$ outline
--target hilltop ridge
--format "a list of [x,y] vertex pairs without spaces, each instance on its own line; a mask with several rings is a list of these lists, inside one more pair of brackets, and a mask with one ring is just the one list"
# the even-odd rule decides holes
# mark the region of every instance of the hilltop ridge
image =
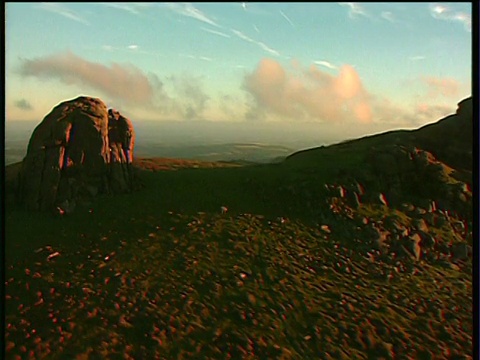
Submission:
[[[363,142],[371,146],[387,146],[402,145],[406,147],[416,147],[431,152],[435,157],[451,166],[464,170],[471,171],[472,167],[473,131],[473,100],[471,96],[458,103],[458,107],[456,113],[448,116],[430,124],[425,125],[417,129],[411,130],[394,130],[350,140],[328,146],[331,148],[343,148],[356,145]],[[290,155],[286,160],[294,159],[300,162],[302,157],[308,157],[313,156],[315,151],[320,151],[326,147],[303,150]]]

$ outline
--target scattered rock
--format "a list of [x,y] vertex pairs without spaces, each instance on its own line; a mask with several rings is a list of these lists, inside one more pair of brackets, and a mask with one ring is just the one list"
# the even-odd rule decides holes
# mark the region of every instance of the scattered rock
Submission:
[[385,195],[382,193],[380,193],[379,196],[379,200],[381,204],[388,207],[388,202]]
[[327,233],[331,233],[331,231],[328,225],[321,225],[321,230]]
[[403,210],[407,212],[413,212],[415,210],[415,206],[413,204],[407,203],[402,203],[401,206],[402,210]]
[[420,244],[423,249],[431,249],[435,247],[436,241],[433,235],[430,235],[432,234],[420,231],[417,233],[421,236],[421,240]]
[[347,200],[349,204],[355,208],[357,208],[361,206],[361,204],[360,195],[355,191],[348,191],[347,194]]
[[429,229],[424,219],[422,218],[412,219],[412,227],[417,230],[425,232],[428,232],[429,230]]

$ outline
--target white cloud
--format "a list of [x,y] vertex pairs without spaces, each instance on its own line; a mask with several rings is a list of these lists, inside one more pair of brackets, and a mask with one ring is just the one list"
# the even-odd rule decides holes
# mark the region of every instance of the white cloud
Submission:
[[262,42],[258,42],[257,44],[264,50],[274,55],[279,56],[280,56],[280,53],[277,51],[271,48]]
[[213,61],[213,59],[209,57],[205,56],[199,56],[191,54],[179,54],[180,57],[192,59],[197,60],[209,61],[209,62]]
[[280,9],[280,13],[287,21],[292,27],[296,27],[295,26],[289,17],[281,10]]
[[165,6],[172,11],[178,14],[198,20],[213,26],[221,28],[221,26],[219,25],[205,14],[190,3],[165,3]]
[[135,3],[115,3],[111,2],[113,3],[98,3],[101,5],[125,11],[135,15],[139,15],[141,11],[138,11],[152,6],[152,3],[139,3],[141,2]]
[[381,12],[381,17],[386,20],[393,23],[394,21],[395,23],[395,19],[392,12],[388,11],[385,11]]
[[264,43],[263,42],[257,41],[249,37],[243,33],[237,30],[233,29],[231,29],[231,30],[235,35],[241,39],[246,41],[257,45],[267,52],[276,56],[281,56],[279,52],[278,51],[271,48]]
[[255,42],[254,40],[250,38],[246,35],[239,31],[234,29],[231,30],[231,31],[240,38],[246,41],[254,43]]
[[409,60],[412,61],[418,61],[426,59],[426,57],[422,55],[415,55],[417,56],[413,56],[409,57]]
[[81,17],[73,11],[65,6],[64,4],[58,3],[45,3],[47,2],[37,5],[36,7],[40,9],[55,13],[62,16],[78,22],[82,23],[86,25],[91,25],[88,21]]
[[455,21],[459,22],[463,24],[466,31],[471,32],[471,15],[461,12],[457,12],[447,5],[442,3],[433,3],[429,4],[429,8],[431,16],[436,19],[440,20],[449,21]]
[[322,60],[321,60],[314,61],[315,64],[326,67],[332,69],[338,69],[338,67],[334,65],[327,61]]
[[348,7],[349,11],[348,16],[353,19],[357,17],[358,16],[363,16],[368,17],[369,15],[366,11],[361,4],[354,2],[339,2],[338,4],[345,7]]
[[222,32],[206,28],[202,27],[201,30],[214,34],[220,36],[227,38],[230,38],[230,35],[226,34]]

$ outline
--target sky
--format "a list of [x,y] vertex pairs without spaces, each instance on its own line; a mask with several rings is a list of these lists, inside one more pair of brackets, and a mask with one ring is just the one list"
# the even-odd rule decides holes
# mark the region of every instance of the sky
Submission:
[[201,3],[6,3],[5,46],[6,121],[41,120],[57,103],[83,95],[97,97],[133,120],[234,122],[246,128],[256,123],[269,124],[286,129],[308,127],[317,124],[319,129],[354,128],[363,133],[399,128],[412,128],[435,121],[455,111],[459,101],[471,95],[472,61],[471,3],[307,3],[289,2],[271,3],[251,2]]

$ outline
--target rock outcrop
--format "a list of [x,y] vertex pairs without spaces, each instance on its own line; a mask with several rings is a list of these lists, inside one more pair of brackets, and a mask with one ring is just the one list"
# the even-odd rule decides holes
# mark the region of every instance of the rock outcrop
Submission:
[[110,193],[127,192],[135,187],[131,165],[133,158],[135,135],[131,121],[124,117],[114,110],[107,110],[107,107],[100,99],[82,96],[72,100],[63,102],[56,106],[35,129],[31,137],[18,179],[17,199],[22,206],[29,210],[43,210],[58,209],[61,213],[73,211],[77,200],[88,198],[100,193]]

